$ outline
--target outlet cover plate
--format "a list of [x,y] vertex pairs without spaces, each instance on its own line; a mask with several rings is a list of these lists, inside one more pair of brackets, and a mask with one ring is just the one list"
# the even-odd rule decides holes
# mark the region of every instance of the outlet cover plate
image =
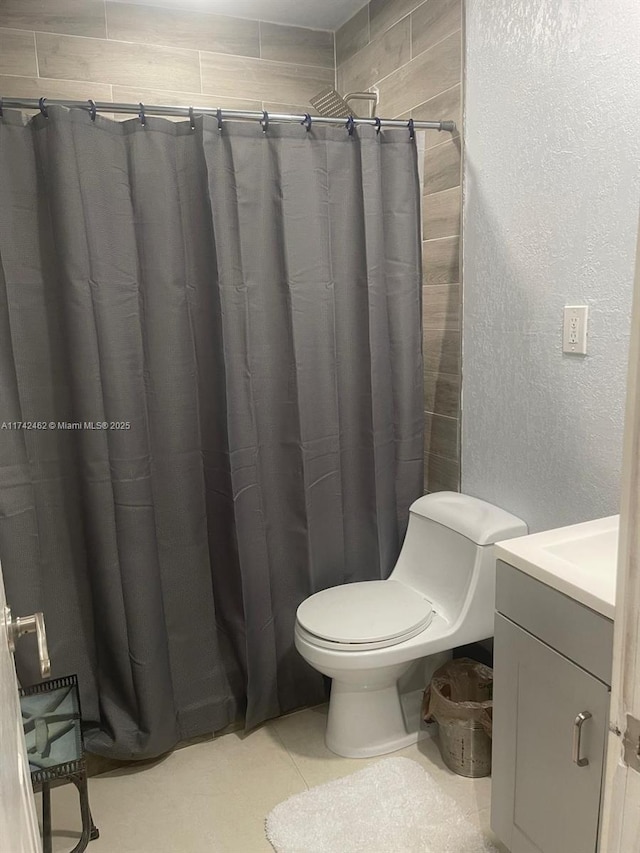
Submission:
[[578,355],[587,355],[587,347],[588,306],[584,305],[573,305],[564,307],[563,338],[563,353]]

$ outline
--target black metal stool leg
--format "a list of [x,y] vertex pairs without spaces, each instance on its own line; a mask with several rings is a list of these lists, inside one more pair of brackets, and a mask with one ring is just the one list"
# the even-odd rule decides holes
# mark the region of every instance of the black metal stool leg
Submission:
[[95,840],[99,838],[100,834],[98,829],[94,823],[90,812],[89,814],[91,822],[90,835],[90,840]]
[[43,853],[52,853],[51,815],[51,797],[50,786],[46,783],[42,783],[42,831]]
[[79,795],[82,824],[82,834],[79,842],[70,853],[83,853],[86,849],[90,841],[99,837],[99,832],[93,821],[89,805],[88,788],[86,773],[80,773],[69,777],[76,787]]

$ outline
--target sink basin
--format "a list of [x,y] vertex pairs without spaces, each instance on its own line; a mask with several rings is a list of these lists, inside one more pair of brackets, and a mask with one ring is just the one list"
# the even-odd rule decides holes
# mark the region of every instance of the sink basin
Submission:
[[545,550],[554,555],[571,563],[580,570],[586,572],[600,573],[611,560],[617,558],[618,538],[618,525],[614,529],[591,533],[587,536],[579,537],[574,536],[552,545],[547,546]]
[[619,517],[617,515],[500,542],[495,547],[496,557],[604,615],[613,620],[615,609]]

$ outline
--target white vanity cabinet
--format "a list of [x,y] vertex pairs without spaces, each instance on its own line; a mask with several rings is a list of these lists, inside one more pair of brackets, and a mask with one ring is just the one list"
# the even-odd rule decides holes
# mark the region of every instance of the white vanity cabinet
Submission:
[[506,563],[498,560],[494,654],[493,766],[491,828],[512,853],[596,853],[605,745],[607,732],[613,639],[612,620]]

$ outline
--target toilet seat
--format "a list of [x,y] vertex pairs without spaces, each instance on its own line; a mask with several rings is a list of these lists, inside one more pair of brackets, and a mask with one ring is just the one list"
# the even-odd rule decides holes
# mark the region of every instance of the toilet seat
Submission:
[[414,637],[428,626],[433,616],[433,609],[430,602],[414,590],[397,581],[388,580],[353,583],[330,588],[311,596],[300,605],[297,612],[298,627],[306,634],[308,641],[325,648],[360,651],[392,646]]

